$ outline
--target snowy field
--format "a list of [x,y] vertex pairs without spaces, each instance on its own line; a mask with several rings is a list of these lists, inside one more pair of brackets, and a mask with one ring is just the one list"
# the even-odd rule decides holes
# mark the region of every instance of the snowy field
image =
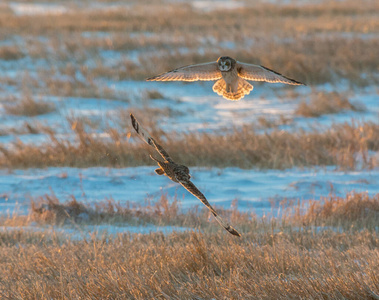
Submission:
[[[337,123],[379,122],[379,102],[378,89],[376,85],[362,87],[354,86],[342,77],[338,82],[300,87],[255,83],[252,93],[238,102],[227,101],[212,92],[212,83],[164,83],[125,79],[94,78],[93,85],[112,92],[113,97],[100,96],[96,97],[55,95],[41,86],[30,91],[34,98],[55,104],[55,110],[46,114],[31,116],[9,114],[6,108],[12,98],[22,98],[25,94],[19,87],[2,81],[0,85],[0,126],[0,146],[11,151],[15,141],[39,145],[50,141],[46,133],[33,134],[22,131],[26,123],[43,125],[51,128],[63,139],[75,139],[66,118],[87,118],[97,123],[96,132],[100,138],[107,138],[104,127],[109,124],[126,133],[132,131],[131,126],[124,128],[114,122],[116,114],[122,110],[157,108],[171,113],[156,117],[160,126],[164,131],[191,132],[212,131],[258,123],[263,118],[277,125],[278,130],[295,132],[301,129],[320,128],[326,129]],[[239,210],[250,211],[260,216],[278,213],[279,203],[285,199],[298,201],[316,200],[329,195],[345,196],[349,191],[366,192],[371,195],[379,194],[379,169],[342,171],[335,167],[296,168],[283,170],[268,170],[228,168],[224,169],[193,166],[191,170],[193,181],[214,206],[228,208],[237,200]],[[95,166],[84,169],[72,168],[20,169],[0,169],[0,211],[1,215],[27,214],[30,207],[30,199],[53,193],[62,201],[69,200],[71,195],[88,205],[111,198],[122,203],[143,203],[148,199],[154,201],[164,192],[173,198],[177,196],[183,208],[201,206],[200,202],[178,185],[154,173],[154,167],[104,168]],[[321,92],[337,92],[346,96],[349,101],[366,109],[359,111],[344,110],[336,114],[325,114],[318,117],[308,118],[294,114],[300,102],[309,102],[313,95]],[[27,54],[16,60],[0,59],[0,73],[10,81],[17,81],[26,75],[37,80],[43,70],[47,70],[55,62],[39,57],[32,57]],[[115,67],[123,59],[138,62],[141,55],[153,53],[148,48],[141,50],[99,50],[95,58],[89,56],[82,60],[83,65],[94,66],[100,59],[106,66]],[[7,7],[16,15],[25,16],[66,14],[75,8],[67,4],[36,4],[9,2]],[[190,1],[193,8],[206,13],[221,9],[242,9],[247,3],[242,1]],[[24,46],[31,43],[32,38],[15,34],[0,40],[0,46]],[[110,32],[82,32],[87,40],[111,36]],[[118,9],[117,4],[90,4],[92,10]],[[137,39],[159,35],[150,32],[137,33],[129,32],[130,36]],[[148,91],[158,92],[160,96],[155,99],[146,99],[143,95]],[[148,232],[151,228],[125,227],[125,231]],[[227,50],[234,49],[235,43],[220,42],[218,46]],[[75,80],[84,84],[87,78],[81,74],[75,74]],[[338,36],[347,39],[361,35],[342,33]],[[377,39],[377,35],[361,34],[362,39]],[[61,74],[56,76],[61,81],[73,79]],[[38,36],[39,43],[52,37]],[[175,51],[186,54],[187,49],[179,48]],[[291,121],[280,124],[283,118]],[[262,127],[262,132],[271,130]],[[129,4],[121,6],[126,10]]]
[[[16,210],[25,214],[30,204],[30,197],[37,198],[53,191],[56,197],[61,200],[70,200],[72,195],[81,202],[88,204],[102,202],[108,197],[122,204],[143,204],[150,200],[158,199],[163,193],[172,198],[177,197],[183,208],[203,205],[179,185],[172,182],[162,176],[157,176],[154,172],[154,167],[137,167],[124,169],[96,168],[79,169],[73,168],[59,168],[20,170],[15,170],[10,174],[4,171],[0,172],[1,204],[3,214]],[[264,214],[276,214],[280,202],[284,200],[295,200],[293,205],[297,204],[297,200],[312,200],[327,196],[331,194],[343,197],[351,191],[360,192],[366,192],[371,196],[378,193],[379,179],[379,170],[342,172],[336,171],[332,168],[305,170],[296,169],[259,171],[255,170],[243,170],[236,168],[219,169],[191,168],[192,180],[213,205],[229,208],[236,199],[239,210],[248,210],[260,216]]]

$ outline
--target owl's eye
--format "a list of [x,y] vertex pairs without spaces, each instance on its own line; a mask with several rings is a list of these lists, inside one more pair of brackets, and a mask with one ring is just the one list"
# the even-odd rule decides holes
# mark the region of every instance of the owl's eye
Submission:
[[230,62],[228,61],[225,63],[228,67],[230,64]]

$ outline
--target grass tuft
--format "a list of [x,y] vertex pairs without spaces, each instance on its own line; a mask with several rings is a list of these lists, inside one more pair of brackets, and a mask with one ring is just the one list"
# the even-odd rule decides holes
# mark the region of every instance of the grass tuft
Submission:
[[359,105],[353,104],[345,97],[337,92],[320,92],[315,95],[311,97],[310,103],[305,102],[301,102],[295,111],[295,115],[300,115],[306,117],[318,117],[325,114],[335,114],[340,112],[349,110],[356,111],[364,111],[365,107],[361,104]]
[[379,194],[372,197],[364,193],[351,193],[344,197],[331,196],[324,198],[319,201],[312,201],[306,213],[301,220],[307,224],[313,224],[316,226],[341,226],[347,229],[352,228],[377,228],[379,223]]
[[25,56],[19,48],[20,47],[14,46],[4,46],[0,47],[0,59],[3,60],[17,60],[24,57]]
[[69,201],[62,203],[54,194],[42,196],[36,199],[32,199],[31,206],[31,212],[28,219],[42,225],[56,225],[79,224],[100,224],[104,223],[111,224],[119,224],[144,225],[148,224],[161,225],[174,225],[185,226],[192,223],[192,226],[199,224],[199,217],[195,210],[187,213],[179,212],[179,203],[177,198],[169,199],[166,194],[162,194],[156,202],[152,203],[147,199],[143,204],[129,203],[122,205],[110,198],[92,205],[86,205],[77,201],[75,197],[71,196]]
[[157,90],[146,90],[145,92],[146,98],[151,100],[160,99],[164,99],[165,97],[162,93]]
[[4,136],[14,134],[18,135],[27,134],[38,134],[43,132],[47,130],[48,127],[36,121],[30,122],[25,121],[22,125],[17,127],[13,126],[12,127],[8,126],[3,126],[5,127],[0,128],[0,136]]
[[14,103],[6,103],[4,106],[5,111],[9,114],[15,115],[30,116],[34,116],[46,114],[52,112],[56,110],[56,108],[54,104],[48,101],[40,100],[35,100],[31,95],[26,95],[20,100],[16,100],[16,98],[12,97],[7,101],[16,102]]

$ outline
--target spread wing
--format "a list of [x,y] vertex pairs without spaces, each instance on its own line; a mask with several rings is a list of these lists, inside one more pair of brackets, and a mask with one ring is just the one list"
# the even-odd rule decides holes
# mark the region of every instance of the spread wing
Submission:
[[150,138],[150,140],[152,144],[159,153],[165,160],[169,162],[174,163],[170,156],[169,155],[163,148],[163,147],[156,143],[156,141],[152,138]]
[[209,62],[211,63],[206,63],[186,66],[155,76],[145,79],[148,81],[189,81],[189,82],[201,80],[202,81],[209,81],[216,80],[222,78],[221,70],[220,72],[217,62]]
[[268,68],[262,66],[237,62],[238,75],[242,78],[246,80],[257,81],[263,81],[273,83],[283,83],[293,85],[304,85],[304,84],[295,80],[282,75]]
[[180,184],[188,191],[193,195],[199,199],[212,213],[219,224],[223,227],[230,233],[237,236],[241,236],[240,233],[231,226],[221,218],[209,203],[205,197],[197,188],[191,181],[179,181]]
[[132,113],[130,114],[132,126],[139,135],[146,143],[155,148],[158,153],[167,161],[169,162],[173,162],[173,161],[165,150],[158,144],[156,142],[150,135],[139,123]]

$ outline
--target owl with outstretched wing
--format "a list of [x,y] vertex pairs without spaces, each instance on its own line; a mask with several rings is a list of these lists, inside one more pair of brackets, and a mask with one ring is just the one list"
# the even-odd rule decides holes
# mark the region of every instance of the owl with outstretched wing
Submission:
[[130,116],[132,125],[135,130],[139,135],[146,143],[154,148],[161,156],[164,159],[162,160],[157,159],[150,155],[151,159],[157,163],[159,167],[154,171],[159,175],[165,175],[173,181],[180,184],[188,191],[202,202],[211,212],[219,224],[224,228],[230,233],[237,236],[241,236],[239,232],[231,226],[219,216],[212,206],[209,203],[206,198],[197,188],[191,181],[188,167],[186,166],[175,163],[169,155],[163,148],[163,147],[156,142],[143,127],[142,128],[132,113]]
[[247,95],[253,90],[253,86],[247,81],[263,81],[271,83],[281,83],[293,85],[305,85],[300,82],[282,75],[274,71],[263,66],[239,62],[232,58],[227,56],[221,56],[217,61],[213,62],[192,65],[183,67],[146,79],[148,81],[212,81],[217,80],[213,86],[213,91],[226,99],[234,101],[242,99],[246,95]]

